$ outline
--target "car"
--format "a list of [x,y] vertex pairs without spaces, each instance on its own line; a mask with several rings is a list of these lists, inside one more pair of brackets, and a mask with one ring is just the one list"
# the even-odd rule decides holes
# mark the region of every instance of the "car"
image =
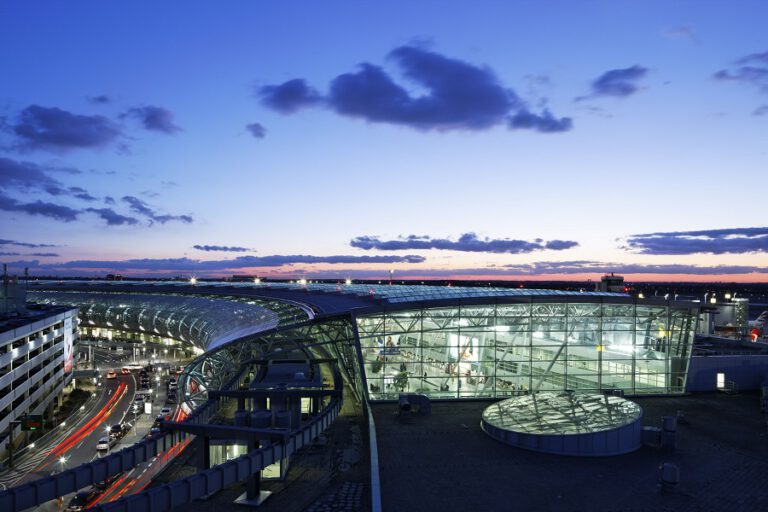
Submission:
[[172,403],[176,403],[177,399],[177,397],[175,393],[169,393],[166,398],[167,402]]
[[163,417],[164,420],[168,421],[173,413],[172,409],[169,407],[163,407],[160,412],[159,416]]
[[142,379],[146,377],[148,377],[148,372],[144,369],[143,368],[140,372],[140,375]]
[[118,439],[123,437],[128,430],[128,424],[116,424],[111,426],[109,432],[110,438],[114,439]]
[[137,363],[130,363],[123,366],[124,369],[128,369],[130,371],[136,371],[143,370],[143,366]]
[[92,487],[94,489],[99,493],[106,491],[123,473],[119,473],[109,477],[99,482],[95,482]]
[[131,373],[130,369],[126,368],[122,368],[121,370],[121,374],[124,375],[130,375]]
[[96,450],[99,451],[105,451],[109,450],[109,449],[113,443],[112,440],[108,437],[103,437],[98,440],[98,441],[96,445]]
[[66,510],[72,512],[78,512],[86,508],[90,503],[99,493],[93,489],[88,489],[90,490],[78,492],[70,501],[68,505]]
[[142,394],[137,394],[134,399],[134,402],[138,404],[143,404],[145,401],[145,396]]
[[177,383],[177,379],[175,377],[171,377],[168,381],[169,386],[170,385],[175,384]]
[[106,375],[106,378],[109,379],[116,379],[117,377],[117,373],[113,370],[109,370]]
[[162,433],[162,430],[158,427],[152,427],[146,435],[145,437],[146,439],[150,439],[154,438],[158,436]]

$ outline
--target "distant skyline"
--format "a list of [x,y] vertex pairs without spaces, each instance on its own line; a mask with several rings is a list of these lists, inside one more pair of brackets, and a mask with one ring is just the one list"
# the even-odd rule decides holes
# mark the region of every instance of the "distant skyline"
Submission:
[[5,80],[0,88],[0,260],[18,274],[76,276],[130,275],[222,277],[240,273],[283,278],[362,279],[432,279],[586,280],[614,271],[632,280],[768,282],[768,221],[763,183],[768,164],[768,3],[761,1],[434,1],[373,3],[345,2],[132,2],[128,4],[0,1],[0,62]]

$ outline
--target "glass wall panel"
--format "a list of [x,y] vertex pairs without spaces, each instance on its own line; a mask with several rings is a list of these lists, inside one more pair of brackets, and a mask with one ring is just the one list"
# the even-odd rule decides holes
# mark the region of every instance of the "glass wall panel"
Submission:
[[696,312],[691,309],[628,304],[574,303],[535,303],[518,304],[429,308],[358,317],[361,350],[371,399],[396,399],[400,392],[419,392],[435,398],[504,397],[540,390],[624,390],[627,394],[644,393],[681,393],[684,389]]

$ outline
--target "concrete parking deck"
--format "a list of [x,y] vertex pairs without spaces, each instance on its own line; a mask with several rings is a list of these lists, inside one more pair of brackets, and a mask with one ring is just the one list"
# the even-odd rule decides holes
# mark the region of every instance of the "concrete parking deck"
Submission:
[[[666,510],[673,511],[745,511],[768,510],[768,440],[765,416],[761,413],[757,395],[704,394],[680,397],[658,397],[637,399],[645,411],[643,425],[660,426],[661,415],[673,415],[681,409],[687,421],[677,429],[677,448],[673,453],[646,447],[627,455],[599,458],[570,457],[542,454],[504,445],[485,435],[479,427],[481,412],[491,402],[434,403],[431,416],[408,415],[397,416],[397,404],[380,404],[373,407],[378,434],[383,510],[412,511],[434,510],[483,511],[535,510],[580,511]],[[658,467],[663,461],[679,464],[681,484],[676,492],[661,494],[657,485]]]

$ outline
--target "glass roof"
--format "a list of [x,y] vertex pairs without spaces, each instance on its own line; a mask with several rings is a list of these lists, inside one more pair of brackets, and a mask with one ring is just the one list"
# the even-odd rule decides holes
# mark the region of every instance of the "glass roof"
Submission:
[[642,418],[642,409],[638,404],[620,397],[591,393],[555,392],[541,392],[520,396],[492,404],[483,413],[483,420],[500,429],[529,434],[577,434],[612,430],[632,423]]
[[[481,287],[414,285],[361,284],[343,284],[300,282],[233,282],[199,281],[196,286],[200,287],[267,289],[305,290],[310,292],[331,293],[373,298],[393,303],[424,301],[446,299],[511,297],[539,297],[543,296],[554,297],[584,296],[601,297],[628,297],[627,293],[589,292],[521,288]],[[190,281],[39,281],[43,286],[57,285],[65,287],[69,284],[124,287],[139,286],[191,287]]]
[[29,300],[41,303],[76,306],[80,308],[81,319],[87,324],[151,333],[193,343],[202,349],[210,349],[237,338],[308,318],[303,311],[291,304],[274,301],[246,300],[228,300],[220,298],[157,294],[145,295],[140,294],[32,290],[28,292]]

